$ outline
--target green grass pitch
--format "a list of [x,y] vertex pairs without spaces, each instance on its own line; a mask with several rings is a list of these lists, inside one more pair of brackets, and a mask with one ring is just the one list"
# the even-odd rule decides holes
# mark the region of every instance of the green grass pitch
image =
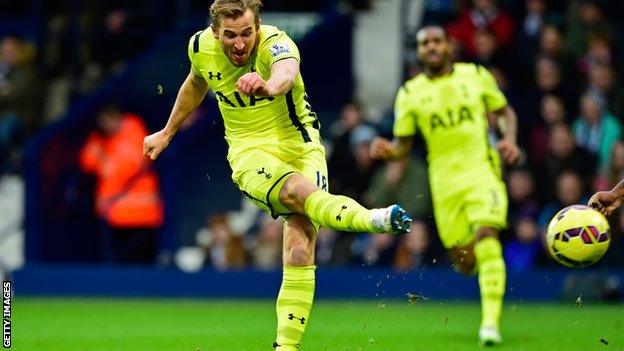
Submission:
[[[237,351],[272,350],[275,322],[273,300],[231,300],[137,299],[99,299],[25,298],[15,297],[12,314],[13,350],[43,350],[47,351],[74,350],[105,351],[138,350]],[[360,351],[425,350],[430,351],[479,350],[476,337],[480,312],[478,304],[430,300],[422,301],[410,305],[407,300],[383,301],[316,300],[301,350]],[[508,302],[505,307],[502,327],[504,344],[494,350],[558,351],[594,350],[609,351],[624,351],[624,305],[575,305],[573,301],[567,304],[536,304]]]

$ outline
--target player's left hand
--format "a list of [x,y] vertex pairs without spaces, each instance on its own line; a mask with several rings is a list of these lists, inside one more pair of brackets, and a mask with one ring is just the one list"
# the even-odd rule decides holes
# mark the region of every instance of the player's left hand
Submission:
[[266,89],[266,83],[262,77],[256,72],[251,72],[243,75],[237,82],[237,90],[241,93],[247,95],[254,95],[263,96],[268,95]]
[[502,158],[507,164],[512,165],[518,161],[520,157],[520,152],[519,148],[516,143],[504,139],[497,142],[497,148]]
[[370,147],[369,154],[371,158],[378,160],[389,160],[392,156],[392,143],[390,140],[380,137],[375,137],[372,141]]

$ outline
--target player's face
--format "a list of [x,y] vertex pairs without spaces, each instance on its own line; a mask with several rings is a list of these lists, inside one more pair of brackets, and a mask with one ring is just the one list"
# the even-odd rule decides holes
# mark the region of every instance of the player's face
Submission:
[[237,18],[223,18],[219,27],[212,26],[213,34],[215,38],[219,40],[224,53],[235,66],[241,67],[246,65],[255,48],[259,31],[256,25],[254,12],[247,10],[243,15]]
[[450,54],[450,45],[443,31],[439,28],[430,28],[421,30],[417,34],[417,38],[418,46],[417,50],[419,59],[423,62],[426,67],[435,69],[446,65]]

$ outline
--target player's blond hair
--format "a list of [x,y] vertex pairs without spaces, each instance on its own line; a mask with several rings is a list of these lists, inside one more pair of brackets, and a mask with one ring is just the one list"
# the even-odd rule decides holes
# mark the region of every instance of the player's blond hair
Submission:
[[244,15],[244,14],[249,8],[254,14],[256,27],[259,27],[259,11],[262,4],[262,0],[215,0],[210,9],[210,15],[212,23],[216,28],[220,27],[222,18],[228,18],[235,19]]

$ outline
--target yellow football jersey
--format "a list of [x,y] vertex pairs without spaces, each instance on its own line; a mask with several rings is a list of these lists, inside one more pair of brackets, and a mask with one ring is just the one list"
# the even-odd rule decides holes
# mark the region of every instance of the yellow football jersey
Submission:
[[319,123],[307,100],[304,84],[301,74],[296,77],[294,87],[283,96],[271,97],[247,96],[239,93],[236,88],[237,81],[244,74],[255,71],[266,80],[270,77],[271,67],[276,61],[288,58],[300,59],[298,48],[286,33],[273,26],[260,25],[258,46],[244,67],[235,67],[222,50],[219,40],[215,39],[210,28],[196,33],[190,38],[188,49],[192,72],[205,80],[216,96],[224,122],[226,139],[229,146],[228,159],[235,157],[238,153],[255,146],[258,140],[270,140],[274,143],[279,143],[283,140],[298,140],[305,143],[310,142],[316,133],[311,137],[310,128],[319,129]]
[[491,73],[486,69],[478,65],[466,63],[455,63],[450,74],[437,78],[429,78],[424,74],[420,74],[408,81],[399,90],[395,103],[395,112],[394,135],[398,137],[415,135],[417,131],[421,132],[427,145],[428,159],[432,183],[457,181],[458,176],[477,175],[484,170],[496,168],[492,159],[493,155],[488,140],[488,126],[487,113],[501,109],[507,104],[507,100],[498,87]]

